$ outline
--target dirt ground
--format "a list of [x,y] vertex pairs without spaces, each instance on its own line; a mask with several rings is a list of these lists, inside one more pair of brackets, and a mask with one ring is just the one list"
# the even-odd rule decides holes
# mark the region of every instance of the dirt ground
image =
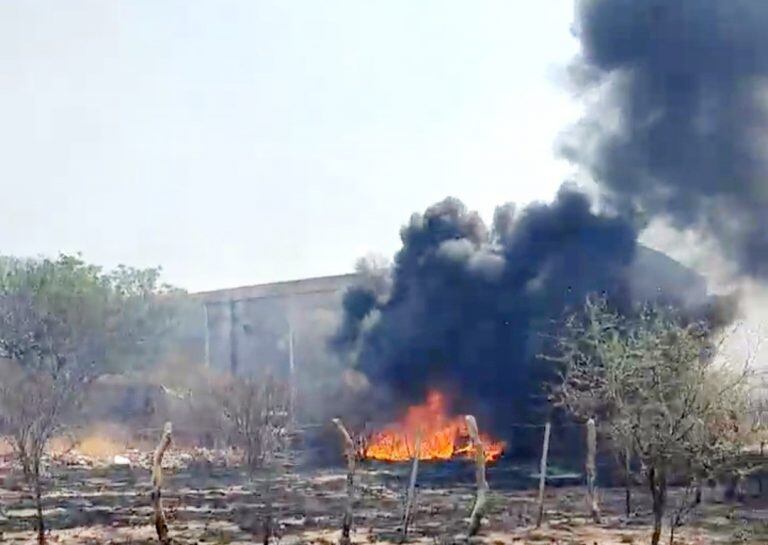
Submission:
[[[168,470],[164,493],[173,542],[223,544],[264,543],[265,526],[274,527],[272,542],[286,545],[302,543],[326,544],[337,543],[344,500],[345,477],[342,469],[308,470],[285,470],[257,473],[251,477],[235,469],[194,462],[186,468]],[[148,470],[140,467],[54,468],[49,478],[44,506],[52,543],[130,544],[157,543],[151,520]],[[476,542],[493,545],[522,543],[603,545],[648,543],[649,525],[647,500],[637,491],[637,514],[626,521],[623,516],[624,490],[601,490],[604,517],[600,526],[585,520],[584,489],[577,487],[549,489],[546,499],[546,522],[541,529],[534,528],[535,490],[502,490],[490,479],[492,492],[486,521]],[[396,543],[408,466],[364,467],[358,473],[358,495],[352,540],[356,543]],[[768,502],[753,498],[741,505],[728,505],[706,498],[705,505],[679,533],[678,544],[755,544],[768,542]],[[470,482],[452,484],[442,481],[436,484],[424,483],[419,488],[416,510],[408,541],[431,545],[462,541],[474,495]],[[7,543],[34,543],[32,504],[15,473],[7,467],[0,477],[0,541]]]

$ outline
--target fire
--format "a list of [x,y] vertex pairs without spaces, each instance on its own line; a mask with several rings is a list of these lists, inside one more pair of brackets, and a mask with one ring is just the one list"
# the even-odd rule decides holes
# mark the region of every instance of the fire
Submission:
[[[444,395],[437,391],[430,391],[424,404],[410,407],[400,423],[388,426],[372,435],[365,446],[363,454],[365,458],[386,461],[406,461],[413,458],[418,436],[422,437],[418,456],[420,460],[447,460],[458,457],[471,458],[475,456],[475,449],[471,444],[464,416],[448,416],[447,404]],[[500,457],[505,446],[503,442],[495,441],[483,433],[479,435],[485,451],[486,461],[494,461]]]

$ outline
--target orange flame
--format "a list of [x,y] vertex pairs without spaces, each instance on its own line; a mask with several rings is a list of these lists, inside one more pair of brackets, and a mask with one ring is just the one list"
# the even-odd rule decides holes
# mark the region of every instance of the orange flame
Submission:
[[[448,416],[447,405],[443,394],[437,391],[429,391],[425,404],[409,407],[402,422],[388,426],[372,435],[365,446],[363,454],[365,458],[386,461],[405,461],[413,459],[417,436],[421,437],[419,460],[447,460],[458,457],[471,458],[475,456],[475,449],[471,442],[464,417],[460,416]],[[479,435],[484,448],[486,461],[494,461],[500,457],[505,446],[503,442],[495,441],[483,433]]]

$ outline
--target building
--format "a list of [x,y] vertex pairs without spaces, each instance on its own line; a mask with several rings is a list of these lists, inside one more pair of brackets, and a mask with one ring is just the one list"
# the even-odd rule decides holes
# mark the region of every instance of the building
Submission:
[[323,351],[327,337],[334,329],[339,319],[343,292],[354,282],[356,274],[342,275],[266,284],[205,292],[196,295],[202,302],[205,327],[205,361],[208,366],[235,374],[246,373],[255,365],[278,372],[290,369],[291,360],[295,363],[309,357],[316,358]]
[[[290,372],[291,366],[303,366],[311,362],[315,365],[329,358],[326,348],[327,338],[335,329],[341,316],[341,302],[344,291],[356,281],[357,274],[340,275],[258,285],[204,292],[196,295],[202,302],[205,327],[205,361],[211,367],[236,374],[247,373],[255,368],[268,369],[278,374]],[[634,300],[652,299],[667,293],[684,302],[705,300],[707,283],[703,277],[660,252],[640,246],[630,272]]]

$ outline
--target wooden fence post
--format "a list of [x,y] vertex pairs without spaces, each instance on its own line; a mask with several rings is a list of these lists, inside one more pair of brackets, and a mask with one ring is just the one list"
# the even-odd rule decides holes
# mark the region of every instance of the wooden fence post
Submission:
[[538,500],[538,513],[536,527],[540,527],[543,521],[544,513],[544,497],[546,481],[547,463],[550,435],[551,424],[548,420],[545,425],[545,429],[540,466],[540,476]]
[[624,453],[624,463],[625,497],[625,514],[627,519],[631,516],[632,508],[632,477],[631,468],[632,454],[629,446],[625,446]]
[[354,484],[354,476],[356,465],[357,454],[354,441],[340,419],[336,418],[332,420],[341,434],[344,446],[345,457],[347,461],[347,476],[346,480],[347,494],[345,509],[342,521],[342,529],[340,545],[351,545],[350,535],[353,518]]
[[415,488],[417,477],[419,464],[421,441],[420,433],[416,438],[414,455],[412,465],[407,493],[405,506],[402,520],[400,542],[402,543],[406,541],[410,523],[412,520],[412,511],[415,505]]
[[590,510],[590,515],[595,523],[600,523],[600,512],[597,495],[596,482],[596,426],[594,418],[590,418],[587,422],[586,427],[586,435],[587,447],[585,467],[587,482],[587,498]]
[[475,417],[467,414],[466,419],[467,428],[471,439],[475,454],[477,492],[475,502],[470,517],[470,522],[468,532],[469,537],[476,535],[480,528],[483,514],[487,499],[487,495],[489,488],[486,478],[485,448],[480,439],[478,428]]
[[172,424],[168,421],[164,427],[163,434],[154,452],[153,458],[152,475],[152,488],[151,496],[154,512],[154,521],[156,530],[160,543],[164,545],[171,543],[168,533],[168,527],[162,505],[161,490],[163,477],[162,474],[162,459],[171,442],[172,436]]

